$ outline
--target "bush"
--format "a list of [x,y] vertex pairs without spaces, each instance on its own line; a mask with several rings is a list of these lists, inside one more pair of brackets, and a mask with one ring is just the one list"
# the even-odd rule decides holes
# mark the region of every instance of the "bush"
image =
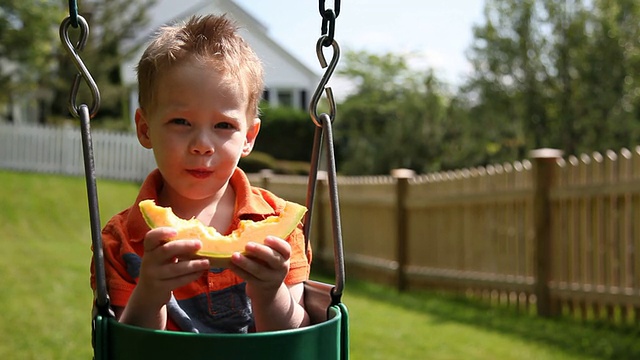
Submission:
[[244,172],[249,173],[256,173],[263,169],[271,169],[273,170],[276,166],[276,159],[270,155],[263,152],[254,151],[248,156],[240,159],[239,166]]
[[261,121],[261,129],[253,150],[269,154],[276,159],[307,162],[311,159],[311,154],[315,129],[315,125],[308,114],[302,110],[284,107],[272,107],[265,106],[262,110]]
[[302,161],[278,160],[268,154],[258,151],[254,151],[248,156],[240,159],[239,166],[241,169],[247,173],[257,173],[264,169],[270,169],[276,174],[299,175],[307,175],[309,172],[309,163]]
[[310,164],[308,162],[300,161],[278,160],[276,168],[273,169],[274,173],[278,174],[299,175],[308,175],[309,173]]

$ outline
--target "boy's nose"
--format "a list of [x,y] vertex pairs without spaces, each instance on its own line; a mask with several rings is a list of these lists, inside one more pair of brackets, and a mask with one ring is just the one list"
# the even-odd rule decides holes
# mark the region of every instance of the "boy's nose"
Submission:
[[193,138],[191,145],[191,152],[195,154],[204,155],[208,155],[214,153],[214,147],[213,142],[205,133],[201,132],[197,134]]

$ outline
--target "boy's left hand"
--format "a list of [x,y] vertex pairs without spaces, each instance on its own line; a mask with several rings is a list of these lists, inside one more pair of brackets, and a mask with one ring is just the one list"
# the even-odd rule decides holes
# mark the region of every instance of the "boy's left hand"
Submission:
[[289,270],[291,251],[291,246],[287,241],[273,236],[265,238],[264,245],[256,243],[249,243],[245,248],[245,254],[233,253],[231,260],[232,260],[231,269],[239,276],[247,282],[246,294],[252,299],[254,295],[270,297],[268,296],[274,296],[282,285]]

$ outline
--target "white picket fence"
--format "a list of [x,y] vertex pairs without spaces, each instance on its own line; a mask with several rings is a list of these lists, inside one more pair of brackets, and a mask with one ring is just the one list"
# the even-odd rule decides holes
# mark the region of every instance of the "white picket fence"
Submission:
[[[4,124],[0,122],[0,169],[75,175],[84,175],[84,165],[81,135],[79,127],[66,126],[62,127]],[[142,181],[150,171],[156,167],[152,152],[142,147],[133,133],[126,133],[91,130],[96,176],[100,178],[133,181]]]

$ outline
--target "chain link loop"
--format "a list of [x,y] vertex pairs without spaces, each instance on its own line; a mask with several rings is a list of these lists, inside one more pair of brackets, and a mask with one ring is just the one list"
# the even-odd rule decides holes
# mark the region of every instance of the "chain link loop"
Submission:
[[325,93],[329,106],[329,117],[332,123],[334,121],[336,114],[336,105],[331,87],[328,87],[327,85],[338,63],[340,55],[340,48],[337,42],[334,39],[331,43],[333,54],[330,62],[327,63],[323,50],[323,45],[327,40],[327,36],[323,35],[318,40],[316,44],[316,51],[321,67],[326,70],[317,87],[311,99],[310,110],[310,114],[313,121],[318,127],[322,126],[318,112],[318,105],[323,92]]
[[72,26],[73,20],[71,15],[62,21],[59,33],[63,46],[71,58],[78,71],[74,79],[70,93],[69,102],[69,109],[73,116],[79,119],[79,107],[76,103],[76,99],[81,81],[84,79],[88,86],[91,92],[93,100],[89,115],[93,118],[96,114],[100,105],[100,93],[98,87],[89,71],[80,57],[78,52],[83,50],[87,41],[89,33],[89,26],[85,19],[81,16],[77,17],[80,30],[80,36],[77,43],[73,45],[69,37],[69,27]]
[[77,28],[78,28],[79,24],[78,16],[78,9],[77,0],[69,0],[69,16],[71,24],[72,27]]
[[332,46],[333,40],[334,42],[335,26],[336,20],[340,13],[341,1],[339,0],[334,0],[334,9],[326,8],[325,0],[319,0],[319,11],[322,18],[321,35],[326,37],[322,45],[326,47]]

